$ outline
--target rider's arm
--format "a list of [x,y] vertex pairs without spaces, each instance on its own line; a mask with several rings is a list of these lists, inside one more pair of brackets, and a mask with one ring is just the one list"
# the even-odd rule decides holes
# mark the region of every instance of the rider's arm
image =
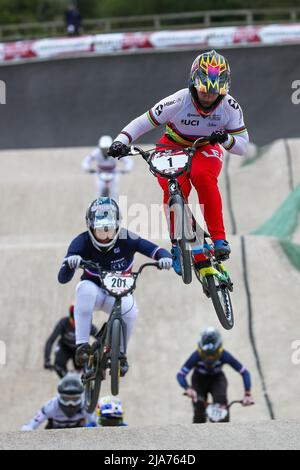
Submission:
[[97,159],[100,152],[101,151],[97,148],[90,153],[90,154],[85,157],[82,163],[82,169],[85,171],[90,171],[93,163]]
[[46,410],[48,405],[48,404],[41,409],[29,423],[24,426],[23,425],[22,431],[33,431],[39,428],[48,418]]
[[158,261],[163,258],[171,258],[172,260],[172,255],[166,250],[151,242],[142,238],[139,238],[136,240],[135,251],[140,253],[156,261]]
[[181,387],[185,389],[185,390],[189,388],[189,384],[187,382],[186,377],[190,372],[191,370],[195,368],[199,360],[199,355],[197,351],[195,351],[189,358],[178,373],[176,377],[178,382]]
[[57,339],[58,338],[63,334],[65,323],[65,319],[61,319],[58,323],[53,331],[51,335],[48,339],[45,346],[45,355],[44,353],[45,358],[45,362],[49,362],[50,360],[51,352],[53,345]]
[[252,387],[251,380],[251,376],[248,370],[235,358],[229,353],[226,351],[224,351],[222,359],[223,359],[224,364],[228,364],[229,365],[240,374],[242,375],[244,386],[246,392],[250,392]]
[[129,173],[132,169],[134,165],[132,158],[127,157],[123,157],[125,158],[122,158],[121,162],[123,165],[123,171],[127,173]]
[[78,255],[84,258],[85,248],[85,232],[77,237],[72,241],[70,245],[66,256],[63,261],[62,265],[58,274],[58,279],[59,283],[64,284],[72,280],[76,270],[70,268],[67,261],[66,261],[68,257],[74,255]]
[[231,153],[241,156],[245,154],[249,143],[249,137],[247,129],[244,122],[243,112],[239,104],[231,97],[226,97],[226,109],[227,117],[226,130],[229,135],[228,140],[223,145],[225,149]]
[[121,132],[114,141],[119,141],[127,145],[136,140],[141,136],[159,126],[169,121],[180,108],[182,101],[182,94],[183,90],[180,91],[163,99],[157,103],[148,111],[130,122]]

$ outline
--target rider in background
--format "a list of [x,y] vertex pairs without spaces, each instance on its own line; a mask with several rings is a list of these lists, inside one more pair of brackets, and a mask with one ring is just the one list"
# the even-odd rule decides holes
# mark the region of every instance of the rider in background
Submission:
[[[223,148],[232,154],[244,155],[249,142],[248,132],[245,126],[242,109],[235,99],[229,93],[231,82],[231,74],[229,64],[226,58],[213,50],[199,55],[193,62],[189,77],[188,88],[183,89],[161,100],[148,111],[135,119],[126,126],[117,137],[110,148],[109,154],[115,157],[129,154],[129,145],[147,132],[161,125],[166,125],[164,134],[157,143],[157,150],[185,147],[191,146],[195,140],[201,137],[210,136],[210,140],[196,151],[193,160],[190,174],[185,174],[178,179],[184,196],[187,201],[193,185],[197,191],[200,205],[204,208],[204,216],[209,232],[214,243],[214,249],[216,257],[221,260],[227,259],[232,251],[226,239],[222,210],[222,201],[218,186],[218,177],[221,171],[223,163]],[[203,246],[198,246],[193,251],[196,267],[200,269],[207,267],[209,264],[203,252]],[[174,244],[172,249],[174,270],[181,275],[180,255],[178,247]],[[164,204],[168,203],[168,180],[158,177],[158,181],[164,192]]]
[[[69,316],[60,320],[54,329],[51,335],[46,342],[44,356],[44,368],[50,370],[54,369],[61,379],[63,377],[68,373],[67,367],[68,361],[72,359],[75,370],[79,371],[79,369],[75,362],[76,343],[75,336],[74,304],[71,304],[69,308]],[[55,350],[55,355],[54,364],[51,363],[51,354],[54,343],[58,340],[57,346]],[[94,325],[92,325],[91,332],[91,336],[95,337],[98,330]]]
[[[59,282],[64,284],[72,280],[76,270],[80,267],[81,259],[89,260],[99,264],[105,271],[129,273],[133,267],[135,254],[140,253],[158,262],[159,268],[169,270],[172,266],[172,258],[169,252],[121,227],[121,216],[118,204],[110,198],[99,198],[92,202],[86,211],[86,219],[87,231],[77,236],[71,243],[58,275]],[[110,315],[116,300],[102,289],[98,274],[86,268],[76,289],[75,306],[76,341],[78,347],[76,353],[76,362],[79,366],[84,364],[90,355],[91,349],[89,343],[90,329],[94,310],[100,310]],[[132,333],[138,313],[138,309],[132,294],[122,298],[122,308],[121,313],[127,326],[127,344]],[[128,370],[128,364],[123,345],[121,345],[123,356],[121,363],[121,376],[125,375]]]
[[97,416],[99,417],[98,421],[98,425],[102,427],[117,427],[128,426],[124,421],[124,417],[123,406],[121,400],[117,398],[106,396],[101,399],[97,411]]
[[58,386],[58,395],[44,405],[36,415],[27,425],[23,426],[22,431],[32,431],[38,429],[43,423],[47,421],[47,425],[45,429],[59,429],[70,428],[87,427],[92,425],[96,426],[96,414],[88,414],[85,409],[83,393],[84,389],[80,379],[76,373],[68,373],[61,381]]
[[[113,177],[109,184],[110,184],[110,197],[113,199],[118,200],[119,196],[119,178],[120,174],[116,172],[118,166],[116,160],[110,156],[108,156],[108,151],[113,142],[112,137],[108,136],[102,136],[99,140],[98,146],[88,155],[85,158],[82,163],[83,170],[87,172],[95,171],[98,173],[110,173]],[[133,160],[126,156],[122,161],[123,167],[121,173],[126,174],[132,170],[133,166]],[[98,197],[104,196],[105,182],[97,176]]]
[[[214,403],[226,406],[228,405],[227,390],[228,383],[225,375],[223,372],[223,366],[228,364],[235,370],[242,375],[244,385],[245,393],[243,401],[244,406],[249,406],[254,404],[251,392],[251,377],[247,369],[228,352],[223,349],[222,337],[216,328],[209,327],[202,332],[198,345],[198,349],[191,355],[177,375],[177,379],[181,387],[185,389],[187,396],[193,400],[194,412],[194,423],[206,423],[206,414],[205,410],[208,394],[212,395]],[[191,387],[187,382],[186,376],[193,370]],[[229,421],[229,414],[226,420]]]

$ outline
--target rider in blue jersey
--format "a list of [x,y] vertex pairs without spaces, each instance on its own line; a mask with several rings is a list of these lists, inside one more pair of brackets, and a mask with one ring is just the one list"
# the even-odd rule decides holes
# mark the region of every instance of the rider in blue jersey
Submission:
[[[91,261],[100,264],[104,271],[116,271],[127,273],[132,270],[135,254],[140,253],[158,262],[160,268],[169,270],[172,266],[172,257],[169,252],[121,227],[121,218],[118,204],[110,198],[98,198],[90,204],[86,214],[87,231],[77,236],[71,243],[58,275],[59,282],[64,284],[70,281],[79,267],[82,259]],[[76,360],[78,366],[83,366],[90,354],[91,348],[89,342],[93,314],[93,310],[101,310],[110,315],[116,299],[109,295],[102,289],[98,275],[91,270],[85,268],[81,280],[76,289],[75,304],[76,345],[77,343]],[[121,313],[127,326],[127,344],[133,330],[138,312],[137,306],[132,295],[122,297],[122,309]],[[121,362],[121,376],[125,375],[128,370],[128,362],[123,350],[123,356]]]
[[[243,401],[244,406],[248,406],[254,403],[251,392],[251,376],[247,369],[228,352],[223,349],[222,337],[218,331],[214,328],[208,327],[202,334],[198,344],[198,349],[191,355],[177,375],[177,379],[181,387],[185,389],[187,395],[193,400],[194,412],[194,423],[206,423],[206,415],[205,411],[208,394],[212,395],[214,403],[226,406],[228,405],[227,390],[227,380],[223,370],[223,365],[229,365],[235,370],[242,375],[244,385],[245,393]],[[191,387],[187,382],[186,377],[193,370]],[[226,419],[229,422],[229,413]]]

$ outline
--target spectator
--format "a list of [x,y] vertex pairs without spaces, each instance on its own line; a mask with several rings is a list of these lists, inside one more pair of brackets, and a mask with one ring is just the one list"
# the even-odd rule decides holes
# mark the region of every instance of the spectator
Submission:
[[65,17],[66,29],[68,36],[76,36],[80,35],[82,18],[80,13],[75,3],[70,3],[66,11],[65,12]]

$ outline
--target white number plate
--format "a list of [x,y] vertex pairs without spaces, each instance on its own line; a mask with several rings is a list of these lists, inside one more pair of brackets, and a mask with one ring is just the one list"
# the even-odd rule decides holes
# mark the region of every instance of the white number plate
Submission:
[[172,154],[168,155],[164,152],[155,154],[152,160],[153,165],[158,171],[166,173],[173,173],[183,168],[188,164],[189,156],[184,153]]
[[227,409],[216,404],[214,405],[209,405],[206,410],[207,415],[212,422],[218,422],[222,421],[227,417],[228,413]]
[[111,274],[107,274],[103,281],[104,287],[110,292],[114,294],[122,294],[128,292],[133,287],[135,280],[133,276],[129,275],[128,276],[124,275]]

